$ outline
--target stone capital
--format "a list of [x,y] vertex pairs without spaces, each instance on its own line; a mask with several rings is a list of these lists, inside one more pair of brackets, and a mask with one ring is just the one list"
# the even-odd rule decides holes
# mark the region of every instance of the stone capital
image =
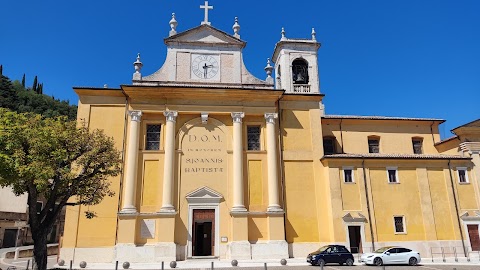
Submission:
[[178,117],[178,112],[176,111],[164,111],[164,113],[163,113],[166,118],[166,121],[175,122],[176,120],[177,115]]
[[275,124],[275,119],[279,118],[277,113],[265,113],[264,118],[265,116],[266,122],[266,123]]
[[131,121],[140,122],[141,122],[142,111],[137,111],[133,110],[135,111],[128,111],[128,113],[131,117]]
[[244,118],[245,114],[244,112],[232,112],[231,115],[232,118],[234,123],[242,123],[242,119]]

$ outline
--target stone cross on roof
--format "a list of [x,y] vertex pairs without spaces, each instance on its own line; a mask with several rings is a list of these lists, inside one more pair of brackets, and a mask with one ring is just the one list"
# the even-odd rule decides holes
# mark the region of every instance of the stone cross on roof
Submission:
[[201,5],[200,8],[205,10],[205,16],[204,21],[201,22],[202,26],[204,24],[210,25],[211,24],[208,20],[208,12],[211,8],[213,11],[213,6],[209,6],[208,3],[208,1],[205,1],[205,5]]

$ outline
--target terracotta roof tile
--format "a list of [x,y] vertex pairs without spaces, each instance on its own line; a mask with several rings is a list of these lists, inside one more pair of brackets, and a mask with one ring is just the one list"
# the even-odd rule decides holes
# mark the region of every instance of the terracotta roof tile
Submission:
[[420,121],[437,121],[444,122],[446,121],[442,119],[430,118],[418,118],[402,117],[398,117],[378,116],[367,116],[347,115],[324,115],[326,116],[322,116],[322,118],[329,119],[349,119],[370,120],[399,120]]
[[451,159],[470,160],[471,158],[459,156],[460,155],[453,155],[431,154],[391,154],[369,153],[365,153],[363,154],[338,154],[324,155],[323,159],[324,158],[351,158],[380,159],[446,159],[444,160]]

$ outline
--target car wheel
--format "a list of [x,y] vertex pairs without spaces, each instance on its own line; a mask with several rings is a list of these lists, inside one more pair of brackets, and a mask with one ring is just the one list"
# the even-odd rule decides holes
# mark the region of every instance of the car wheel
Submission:
[[374,265],[378,266],[382,266],[383,264],[383,262],[381,258],[377,257],[378,258],[375,258],[373,262],[374,264]]
[[353,260],[349,258],[349,259],[346,260],[346,264],[347,266],[351,266],[355,263],[354,262]]
[[319,267],[320,266],[324,266],[325,265],[325,261],[323,259],[319,259],[317,263]]
[[408,264],[412,266],[418,265],[417,264],[418,262],[416,258],[415,257],[411,257],[409,260]]

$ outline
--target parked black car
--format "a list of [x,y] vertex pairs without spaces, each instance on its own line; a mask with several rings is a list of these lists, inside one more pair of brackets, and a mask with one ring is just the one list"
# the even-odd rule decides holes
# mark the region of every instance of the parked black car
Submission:
[[337,263],[341,265],[345,264],[349,266],[353,265],[354,261],[354,258],[350,251],[343,245],[328,245],[320,248],[318,250],[311,253],[307,256],[307,262],[313,265],[324,265],[328,263]]

